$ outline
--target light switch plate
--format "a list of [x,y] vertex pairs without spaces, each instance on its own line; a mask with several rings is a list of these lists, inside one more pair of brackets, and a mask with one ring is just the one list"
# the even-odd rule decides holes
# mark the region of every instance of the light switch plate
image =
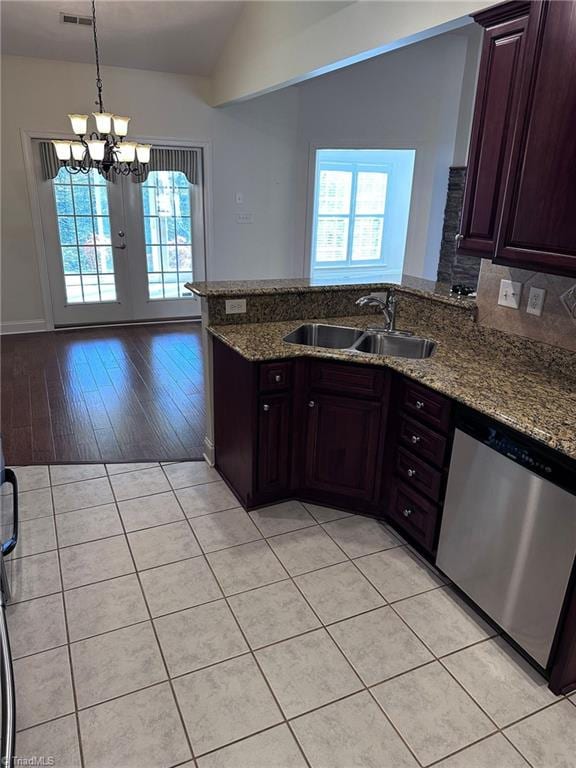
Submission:
[[543,308],[546,293],[545,289],[532,286],[530,288],[526,312],[533,315],[541,316]]
[[225,300],[225,310],[226,314],[239,314],[246,313],[246,299],[233,299],[231,300]]
[[522,283],[509,280],[501,280],[498,301],[499,305],[519,310],[522,287]]

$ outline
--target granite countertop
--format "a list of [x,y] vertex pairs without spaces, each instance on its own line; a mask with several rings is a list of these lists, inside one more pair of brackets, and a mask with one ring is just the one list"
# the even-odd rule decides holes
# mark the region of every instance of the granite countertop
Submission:
[[259,296],[283,294],[299,294],[311,292],[321,293],[348,292],[355,288],[361,288],[368,292],[379,292],[391,288],[450,304],[459,305],[463,303],[475,305],[474,298],[461,297],[450,295],[450,285],[404,275],[401,283],[377,282],[372,281],[336,284],[320,284],[308,278],[278,279],[239,281],[210,281],[186,283],[184,287],[199,297],[212,298],[219,298],[241,296]]
[[[487,415],[563,453],[576,460],[576,379],[551,368],[536,369],[517,358],[512,362],[497,356],[489,345],[465,343],[457,329],[429,332],[424,327],[412,326],[409,330],[437,341],[436,351],[430,358],[419,360],[288,344],[282,340],[285,335],[299,326],[302,321],[293,320],[285,322],[210,326],[209,331],[248,360],[259,361],[301,357],[313,357],[389,367]],[[361,328],[382,325],[382,316],[364,316],[321,318],[317,322]]]

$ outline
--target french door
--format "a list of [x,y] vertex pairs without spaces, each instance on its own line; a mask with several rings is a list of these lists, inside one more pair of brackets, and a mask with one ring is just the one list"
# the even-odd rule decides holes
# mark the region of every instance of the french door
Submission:
[[96,172],[71,174],[64,167],[53,180],[40,182],[40,198],[46,255],[55,326],[61,326],[189,317],[197,317],[200,313],[199,300],[183,287],[186,282],[205,278],[202,185],[191,185],[183,173],[171,171],[151,171],[143,184],[137,184],[125,176],[109,183]]

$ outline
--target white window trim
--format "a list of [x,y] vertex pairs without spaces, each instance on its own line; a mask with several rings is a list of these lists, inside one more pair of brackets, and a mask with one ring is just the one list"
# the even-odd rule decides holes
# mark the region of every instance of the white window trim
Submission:
[[[406,251],[410,248],[413,237],[412,233],[414,214],[417,204],[417,181],[419,166],[419,160],[423,146],[422,142],[412,141],[408,143],[391,140],[384,142],[360,142],[356,140],[345,141],[315,140],[308,143],[308,154],[305,209],[304,214],[304,230],[305,245],[301,267],[301,277],[310,278],[312,273],[312,254],[314,230],[314,211],[316,176],[317,158],[317,152],[322,149],[363,150],[399,150],[403,149],[416,151],[412,189],[408,221],[408,227],[406,241]],[[381,270],[381,265],[374,266],[374,270]],[[362,269],[370,270],[369,265]]]
[[[321,272],[323,270],[380,267],[385,266],[385,239],[383,234],[380,250],[380,257],[376,259],[352,260],[352,254],[354,235],[354,225],[357,218],[375,218],[382,219],[383,225],[383,232],[388,209],[387,200],[390,189],[391,173],[388,172],[388,177],[384,212],[380,214],[357,214],[355,208],[358,174],[362,172],[386,172],[385,164],[381,163],[333,161],[323,163],[322,168],[317,162],[314,194],[313,229],[311,247],[311,262],[314,266],[315,271]],[[315,214],[317,195],[319,188],[319,176],[321,170],[341,170],[351,172],[352,176],[350,207],[349,214]],[[315,259],[316,231],[316,223],[319,218],[347,218],[349,223],[346,260],[325,261],[318,263]]]

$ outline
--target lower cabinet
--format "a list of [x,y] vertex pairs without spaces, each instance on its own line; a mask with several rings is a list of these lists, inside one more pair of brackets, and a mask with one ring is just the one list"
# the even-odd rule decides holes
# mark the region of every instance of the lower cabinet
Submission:
[[218,340],[214,340],[214,397],[216,465],[245,507],[250,508],[293,498],[364,513],[386,520],[426,553],[433,557],[437,541],[449,458],[452,402],[432,390],[381,367],[334,361],[303,359],[251,363]]
[[313,392],[307,403],[307,421],[305,428],[304,485],[306,489],[371,502],[375,495],[376,461],[379,443],[382,406],[380,402]]
[[281,394],[266,395],[259,398],[258,419],[257,476],[257,491],[265,496],[274,494],[283,495],[288,492],[290,480],[290,468],[289,459],[290,455],[291,409],[291,395],[288,391]]

